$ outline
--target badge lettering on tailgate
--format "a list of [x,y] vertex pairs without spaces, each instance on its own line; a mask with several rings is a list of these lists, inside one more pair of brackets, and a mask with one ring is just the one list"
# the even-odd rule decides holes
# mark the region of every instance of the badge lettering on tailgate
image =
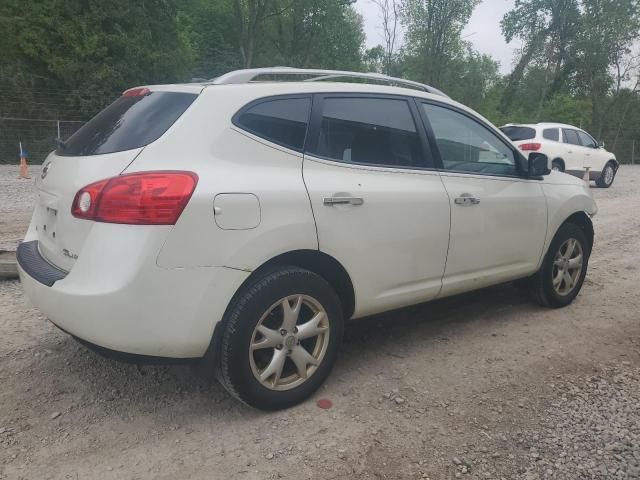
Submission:
[[70,252],[68,249],[64,248],[62,251],[63,255],[75,260],[78,258],[78,255]]

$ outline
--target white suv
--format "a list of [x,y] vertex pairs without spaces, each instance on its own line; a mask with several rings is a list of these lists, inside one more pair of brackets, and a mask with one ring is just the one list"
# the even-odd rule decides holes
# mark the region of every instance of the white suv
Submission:
[[[209,83],[142,87],[129,90],[49,155],[36,182],[37,202],[32,221],[17,255],[26,296],[58,327],[101,352],[200,360],[236,398],[261,409],[290,407],[315,391],[328,375],[341,342],[345,321],[521,278],[537,302],[553,308],[571,304],[583,284],[594,237],[591,217],[597,210],[589,189],[578,179],[548,170],[545,155],[531,155],[528,161],[498,129],[472,111],[427,86],[381,76],[339,72],[269,69],[232,72]],[[348,76],[388,85],[344,82]],[[298,75],[290,82],[256,81]]]
[[588,167],[590,180],[595,180],[597,187],[608,188],[613,184],[619,165],[615,155],[604,148],[604,143],[597,142],[590,134],[576,127],[557,123],[541,123],[537,124],[509,124],[499,128],[524,152],[538,152],[546,154],[551,163],[549,168],[583,178]]

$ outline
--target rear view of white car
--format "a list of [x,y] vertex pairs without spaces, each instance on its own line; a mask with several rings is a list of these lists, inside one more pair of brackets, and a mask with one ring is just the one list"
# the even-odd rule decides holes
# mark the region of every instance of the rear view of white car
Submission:
[[[583,181],[548,169],[548,158],[536,152],[527,159],[494,125],[431,87],[389,77],[342,72],[271,69],[233,72],[208,83],[141,87],[129,90],[48,156],[36,184],[37,202],[30,227],[17,251],[21,280],[28,298],[58,327],[101,352],[198,360],[239,400],[262,409],[286,408],[311,395],[327,377],[339,350],[345,321],[517,279],[540,305],[556,308],[570,305],[582,287],[594,238],[591,217],[598,211],[590,191]],[[290,82],[259,81],[262,74],[295,76]],[[372,80],[377,84],[339,82],[344,77]]]
[[613,184],[619,165],[614,154],[606,150],[603,143],[598,142],[589,134],[583,130],[573,126],[555,123],[541,123],[537,124],[509,124],[500,128],[524,153],[535,152],[544,153],[550,160],[552,169],[583,178],[588,168],[590,173],[590,180],[595,180],[597,187],[608,188]]

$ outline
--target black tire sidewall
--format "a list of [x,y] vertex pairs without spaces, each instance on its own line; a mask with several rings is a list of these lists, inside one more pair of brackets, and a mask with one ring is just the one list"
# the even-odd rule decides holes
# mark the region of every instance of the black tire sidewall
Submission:
[[[591,253],[588,240],[583,230],[578,226],[571,223],[567,223],[560,227],[553,240],[550,246],[539,274],[541,275],[543,293],[548,301],[549,305],[553,307],[562,307],[571,304],[580,292],[587,272],[589,259]],[[580,242],[583,253],[583,266],[578,283],[574,289],[570,294],[563,296],[558,294],[553,287],[553,266],[556,254],[561,246],[570,238],[574,238]]]
[[[232,394],[245,403],[258,409],[273,410],[287,408],[300,402],[312,394],[324,381],[330,372],[342,340],[344,325],[343,315],[340,301],[331,286],[321,277],[312,272],[294,267],[287,267],[264,274],[242,290],[223,321],[219,357],[219,377],[223,384]],[[249,358],[249,347],[254,329],[262,315],[279,299],[296,294],[303,294],[315,298],[326,310],[330,327],[329,343],[323,361],[315,372],[298,387],[285,391],[273,391],[263,386],[253,375]]]
[[558,171],[563,172],[564,172],[564,165],[562,161],[558,159],[554,159],[552,162],[552,170],[554,166],[558,166]]
[[[610,163],[608,163],[603,170],[599,179],[598,180],[597,185],[602,188],[609,188],[613,183],[615,179],[616,171],[615,167]],[[612,178],[610,183],[606,183],[606,177],[605,173],[607,169],[611,169],[613,172]]]

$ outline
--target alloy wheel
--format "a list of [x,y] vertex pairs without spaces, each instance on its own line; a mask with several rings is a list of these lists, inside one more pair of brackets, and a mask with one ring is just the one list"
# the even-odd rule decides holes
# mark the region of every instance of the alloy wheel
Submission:
[[558,295],[565,296],[570,294],[579,282],[583,267],[583,258],[584,254],[580,242],[574,238],[570,238],[563,243],[557,252],[554,261],[552,272],[553,288]]
[[279,391],[290,390],[302,384],[319,368],[326,353],[329,342],[330,326],[326,311],[317,300],[307,295],[292,295],[281,299],[273,304],[262,316],[255,328],[251,340],[249,352],[251,368],[256,379],[267,389]]
[[613,181],[615,172],[614,171],[613,167],[610,165],[605,168],[604,175],[604,181],[606,185],[610,185]]

